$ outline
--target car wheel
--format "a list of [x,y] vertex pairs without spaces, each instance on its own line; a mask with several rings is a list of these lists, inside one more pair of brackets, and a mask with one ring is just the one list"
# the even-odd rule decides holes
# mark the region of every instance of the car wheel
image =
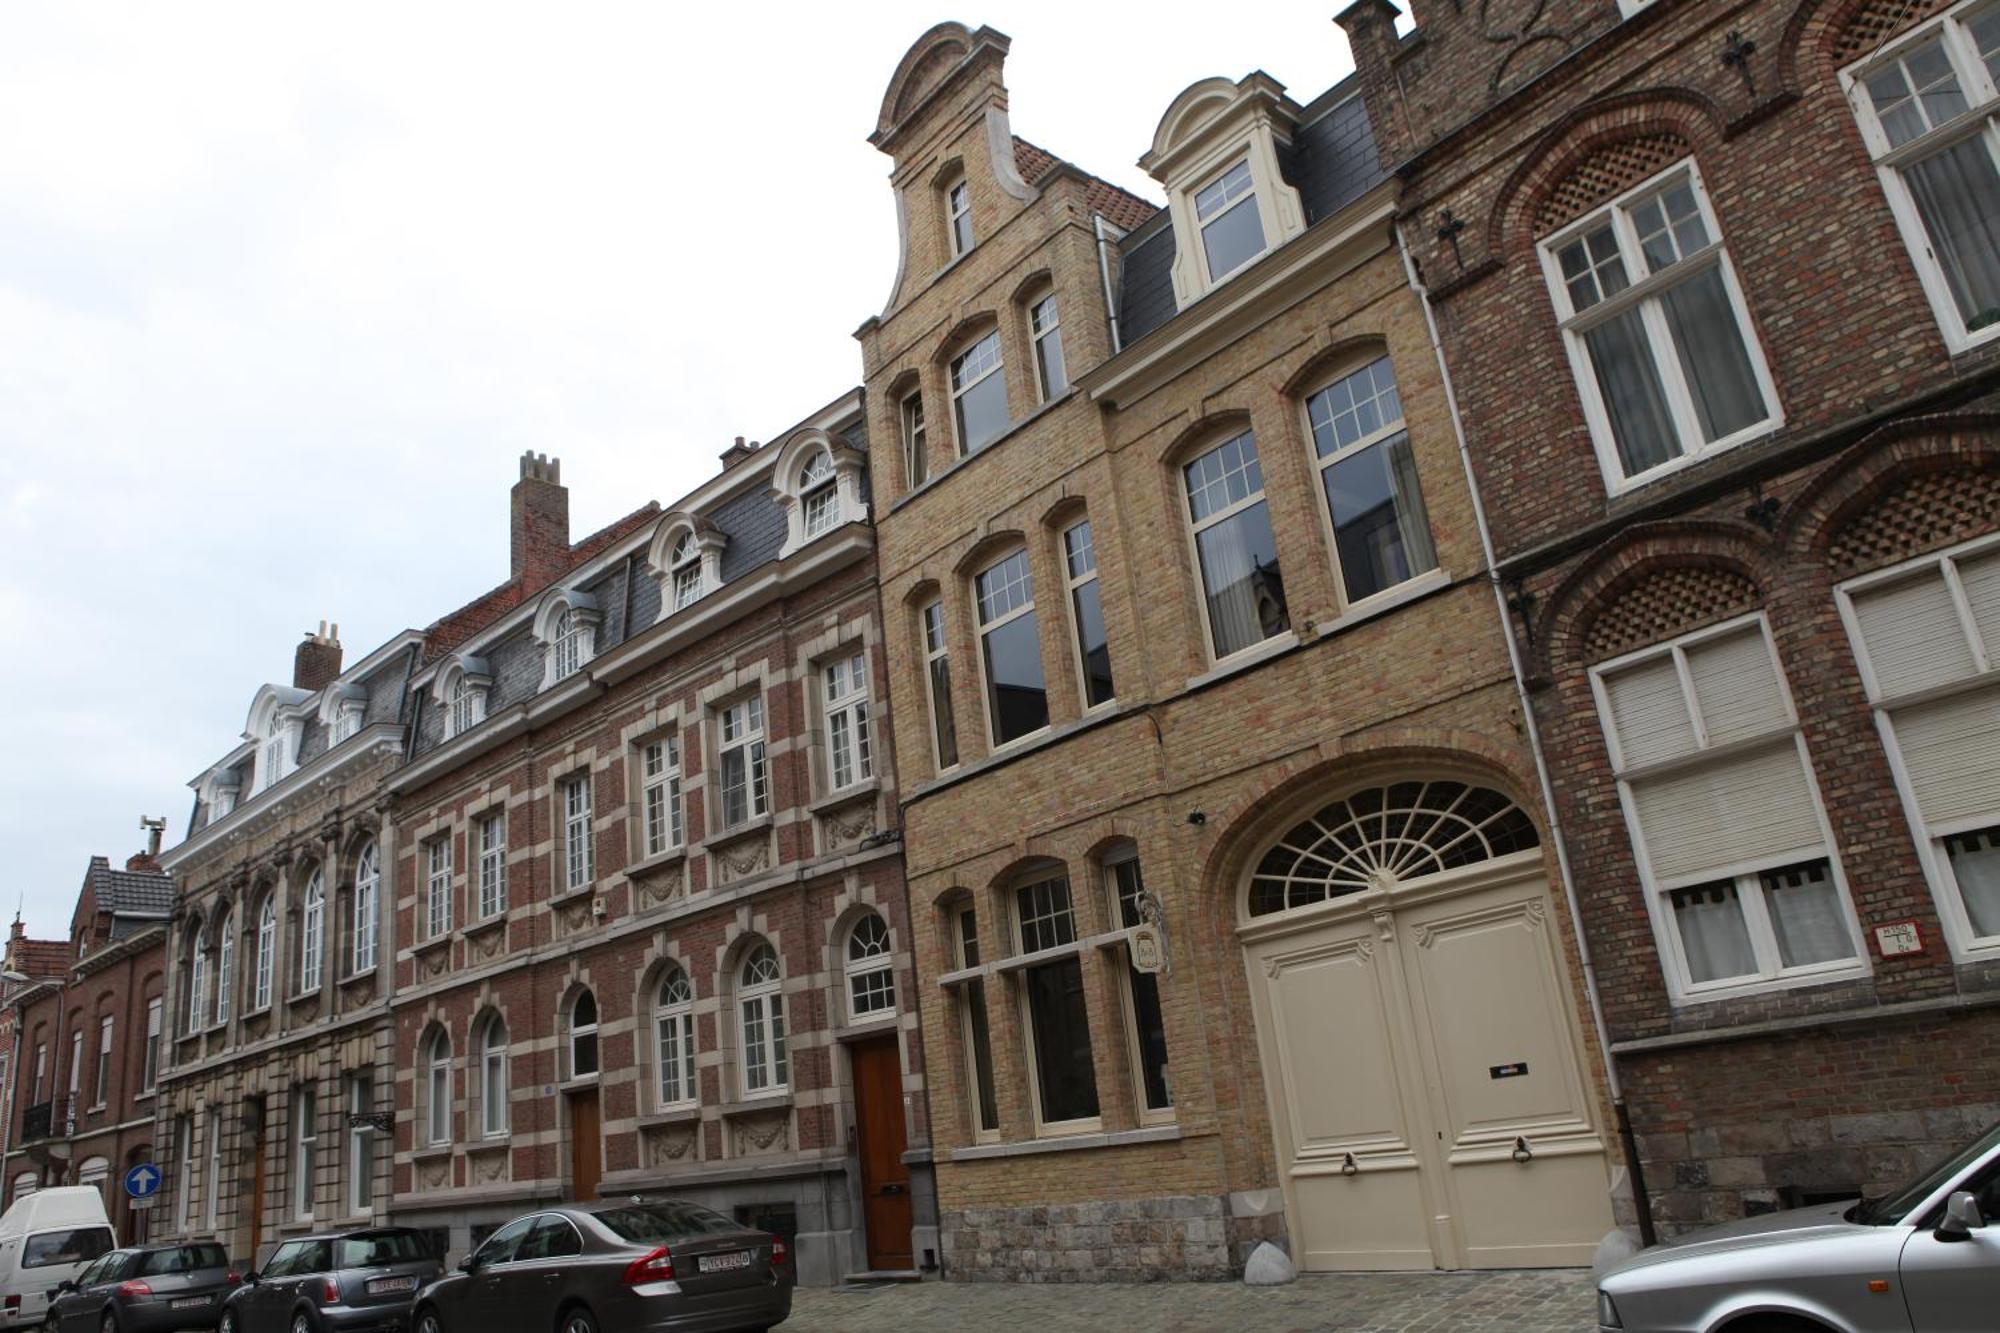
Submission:
[[103,1315],[100,1322],[100,1333],[118,1333],[118,1323],[114,1312],[107,1310]]
[[588,1308],[578,1304],[566,1311],[560,1323],[560,1333],[599,1333],[594,1317]]
[[305,1311],[299,1311],[294,1316],[290,1326],[290,1333],[314,1333],[313,1323]]
[[233,1311],[225,1310],[222,1314],[219,1323],[217,1333],[238,1333],[238,1326],[236,1317]]
[[419,1312],[415,1320],[414,1329],[415,1333],[442,1333],[440,1318],[436,1310],[431,1307],[426,1307]]

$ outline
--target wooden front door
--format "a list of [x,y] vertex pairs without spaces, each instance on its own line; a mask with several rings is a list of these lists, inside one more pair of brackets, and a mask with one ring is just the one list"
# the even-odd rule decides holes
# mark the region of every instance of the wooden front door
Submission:
[[901,1062],[897,1037],[893,1034],[850,1046],[868,1264],[872,1271],[913,1269],[912,1208],[908,1165],[903,1160],[907,1145]]
[[598,1092],[594,1089],[570,1093],[569,1100],[571,1139],[571,1175],[573,1200],[580,1202],[597,1199],[602,1171],[599,1102]]

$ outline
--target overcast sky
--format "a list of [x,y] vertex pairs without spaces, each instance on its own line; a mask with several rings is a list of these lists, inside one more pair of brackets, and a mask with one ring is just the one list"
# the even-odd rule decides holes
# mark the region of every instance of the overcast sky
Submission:
[[667,503],[711,475],[732,436],[768,439],[859,381],[858,323],[881,308],[896,266],[889,161],[865,143],[893,67],[920,32],[947,16],[1013,37],[1007,72],[1015,132],[1151,199],[1161,195],[1134,164],[1173,95],[1197,78],[1266,69],[1305,102],[1351,68],[1334,1],[1242,4],[1183,28],[1167,8],[997,0],[956,12],[929,4],[393,4],[10,5],[0,12],[0,690],[13,718],[0,733],[0,889],[37,935],[62,937],[90,854],[121,860],[140,846],[139,816],[163,813],[177,842],[192,804],[186,782],[237,742],[256,686],[288,678],[294,644],[322,618],[338,621],[350,664],[402,628],[419,627],[507,576],[507,495],[524,448],[560,456],[578,536],[654,498]]

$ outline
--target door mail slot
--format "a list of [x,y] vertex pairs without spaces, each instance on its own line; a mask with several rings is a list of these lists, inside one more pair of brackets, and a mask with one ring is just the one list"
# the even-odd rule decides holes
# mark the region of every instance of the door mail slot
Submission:
[[1513,1062],[1489,1067],[1489,1077],[1496,1080],[1524,1076],[1530,1071],[1526,1062]]

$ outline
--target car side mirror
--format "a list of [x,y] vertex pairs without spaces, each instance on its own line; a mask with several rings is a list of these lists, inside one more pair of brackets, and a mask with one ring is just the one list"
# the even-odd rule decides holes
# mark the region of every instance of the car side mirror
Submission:
[[58,1282],[54,1289],[54,1293],[58,1295],[64,1294],[71,1291],[76,1290],[75,1282],[66,1279]]
[[1949,1196],[1943,1218],[1933,1234],[1940,1241],[1961,1241],[1970,1239],[1972,1231],[1984,1229],[1985,1221],[1976,1198],[1970,1191],[1956,1191]]
[[476,1271],[478,1267],[477,1256],[473,1254],[467,1254],[457,1266],[460,1271],[470,1274]]
[[262,1274],[254,1268],[245,1272],[242,1276],[242,1282],[247,1285],[257,1285],[262,1279]]

